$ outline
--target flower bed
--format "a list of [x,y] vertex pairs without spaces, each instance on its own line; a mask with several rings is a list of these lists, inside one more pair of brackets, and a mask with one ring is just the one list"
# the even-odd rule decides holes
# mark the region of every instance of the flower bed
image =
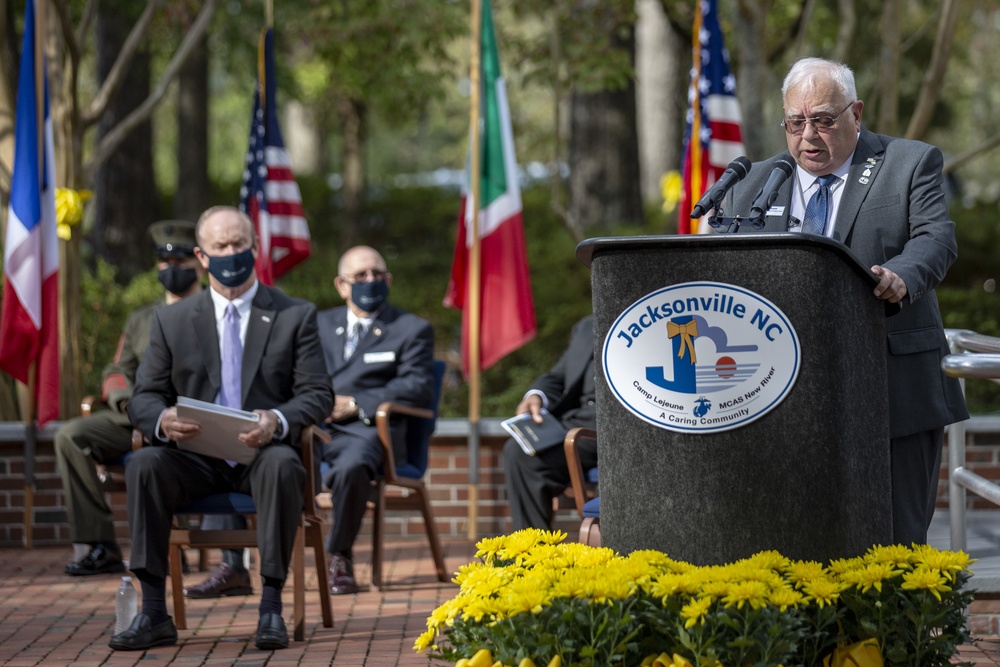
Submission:
[[791,560],[772,550],[723,566],[697,566],[674,560],[659,551],[638,551],[622,557],[609,549],[564,542],[566,533],[526,530],[478,542],[477,561],[462,567],[454,581],[461,586],[458,595],[435,610],[414,647],[419,652],[431,649],[438,658],[468,666],[592,665],[716,667],[794,665],[948,665],[959,644],[968,640],[964,615],[973,593],[963,588],[971,575],[967,553],[937,550],[927,545],[874,547],[863,556],[823,563]]

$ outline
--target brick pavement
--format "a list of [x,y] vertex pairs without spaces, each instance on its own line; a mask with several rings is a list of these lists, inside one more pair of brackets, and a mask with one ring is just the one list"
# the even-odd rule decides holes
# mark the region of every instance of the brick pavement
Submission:
[[[334,628],[322,627],[311,556],[307,554],[306,642],[293,642],[285,651],[259,651],[253,647],[258,595],[189,602],[188,607],[189,630],[181,630],[178,646],[133,653],[112,651],[106,646],[114,620],[114,596],[120,579],[115,575],[81,578],[66,577],[61,571],[70,554],[69,548],[0,549],[0,665],[12,667],[49,666],[91,667],[100,665],[157,667],[164,664],[172,667],[238,665],[244,667],[297,665],[302,666],[368,667],[444,665],[412,651],[413,640],[423,631],[428,613],[455,593],[455,585],[437,583],[432,562],[423,541],[407,540],[387,543],[386,586],[378,593],[367,588],[356,596],[333,597]],[[1000,636],[977,636],[971,644],[962,646],[958,661],[978,666],[1000,665]],[[475,548],[468,541],[449,541],[444,544],[448,568],[451,572],[471,560]],[[997,601],[977,601],[971,610],[973,632],[996,632],[996,628],[977,622],[997,608]],[[370,574],[370,550],[360,546],[357,553],[359,583],[367,584]],[[285,591],[286,619],[290,617],[291,594]],[[186,575],[186,582],[198,582],[203,574]]]
[[[274,652],[257,650],[252,644],[256,628],[258,595],[188,602],[188,629],[179,631],[179,645],[142,652],[114,652],[106,646],[114,623],[114,600],[120,578],[115,575],[74,578],[61,573],[72,552],[67,546],[29,549],[0,549],[0,665],[13,667],[73,665],[79,667],[140,665],[144,667],[202,665],[283,665],[357,667],[415,666],[432,664],[426,654],[415,654],[412,643],[425,628],[426,618],[434,608],[456,594],[456,585],[436,582],[433,564],[424,541],[409,540],[386,543],[385,579],[389,584],[377,593],[366,586],[370,579],[370,548],[357,549],[357,573],[364,590],[355,596],[333,597],[334,628],[323,628],[311,554],[307,554],[306,642],[291,642],[288,650]],[[448,569],[453,572],[473,558],[474,546],[463,540],[444,543]],[[291,591],[286,587],[284,601],[286,622],[291,616]],[[186,583],[197,582],[205,575],[198,573],[186,575]]]

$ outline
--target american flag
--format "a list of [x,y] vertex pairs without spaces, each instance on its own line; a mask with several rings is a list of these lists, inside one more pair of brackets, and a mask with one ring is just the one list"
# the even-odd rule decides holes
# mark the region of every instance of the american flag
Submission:
[[310,255],[310,236],[303,210],[301,196],[281,134],[276,113],[276,83],[273,50],[273,31],[268,28],[261,32],[258,65],[258,83],[254,96],[253,112],[246,163],[240,195],[240,209],[248,214],[255,223],[260,246],[255,268],[258,277],[264,284],[273,285],[274,281]]
[[741,132],[741,115],[736,93],[736,83],[729,66],[729,54],[725,47],[718,19],[716,0],[700,0],[700,11],[696,13],[692,33],[695,37],[689,94],[689,105],[684,143],[678,233],[697,233],[706,227],[690,220],[691,209],[705,191],[713,185],[732,160],[744,154]]

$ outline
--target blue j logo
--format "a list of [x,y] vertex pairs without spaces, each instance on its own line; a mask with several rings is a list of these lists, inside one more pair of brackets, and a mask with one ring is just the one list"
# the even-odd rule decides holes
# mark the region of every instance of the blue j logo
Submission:
[[698,328],[693,316],[682,316],[667,321],[667,337],[672,341],[673,380],[667,380],[665,376],[665,370],[662,366],[646,368],[646,379],[658,387],[681,393],[691,394],[696,392],[696,381],[697,359],[694,346],[694,340],[698,335]]

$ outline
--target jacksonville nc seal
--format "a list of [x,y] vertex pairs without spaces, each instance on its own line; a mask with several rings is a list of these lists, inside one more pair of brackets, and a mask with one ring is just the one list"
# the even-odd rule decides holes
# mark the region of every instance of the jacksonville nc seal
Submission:
[[747,425],[776,407],[790,392],[799,372],[801,355],[799,339],[787,317],[769,300],[738,286],[713,282],[693,282],[670,286],[644,296],[621,313],[609,331],[603,346],[603,369],[612,392],[627,409],[641,419],[668,430],[697,433],[721,432]]

